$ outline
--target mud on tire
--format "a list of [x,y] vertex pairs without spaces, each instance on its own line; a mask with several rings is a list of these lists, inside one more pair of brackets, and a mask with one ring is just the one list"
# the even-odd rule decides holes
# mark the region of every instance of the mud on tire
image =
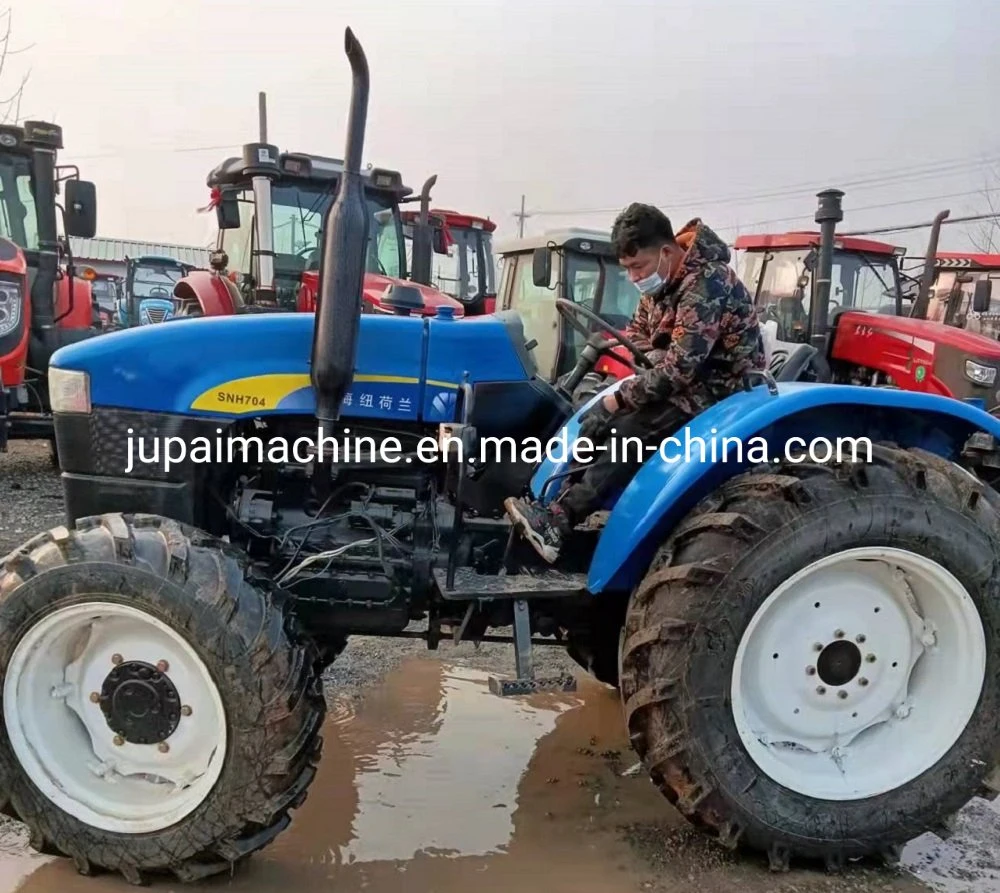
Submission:
[[[995,797],[1000,689],[1000,522],[995,496],[965,472],[929,453],[878,446],[872,464],[774,465],[732,479],[692,512],[661,547],[646,577],[631,596],[623,641],[621,691],[631,740],[656,786],[688,819],[727,846],[767,851],[772,870],[787,870],[792,858],[819,859],[835,870],[848,859],[878,854],[895,863],[903,844],[927,831],[945,831],[953,814],[975,795]],[[804,592],[777,639],[776,603],[766,601],[780,585],[819,558],[866,546],[905,550],[944,569],[937,590],[907,570],[911,588],[893,602],[889,589],[863,589],[878,559],[851,567],[855,583]],[[904,652],[929,665],[911,679],[909,708],[891,714],[900,732],[884,746],[859,735],[832,758],[821,718],[838,710],[843,732],[859,730],[866,723],[865,705],[892,708]],[[907,603],[939,621],[933,644],[926,653],[886,634],[889,616],[909,617]],[[752,652],[739,651],[749,632],[767,638]],[[924,762],[905,766],[930,741]],[[847,771],[840,783],[829,767],[836,762]],[[824,683],[822,676],[839,667],[840,675]],[[835,657],[817,670],[822,654]],[[827,753],[811,758],[803,747]],[[945,603],[962,606],[946,615]],[[892,728],[884,723],[863,735]]]
[[[290,823],[289,810],[300,806],[314,777],[322,740],[319,734],[324,714],[318,655],[266,581],[254,579],[242,555],[225,543],[170,520],[150,516],[110,515],[80,520],[73,531],[61,527],[38,536],[0,561],[0,669],[4,678],[4,723],[0,731],[0,803],[6,814],[28,825],[35,850],[71,858],[83,874],[112,869],[136,884],[164,871],[188,882],[225,870],[271,842]],[[110,810],[85,813],[78,803],[105,796],[77,767],[89,765],[97,782],[102,763],[126,760],[123,772],[152,766],[174,754],[175,761],[164,774],[196,787],[189,775],[221,761],[221,770],[196,805],[189,803],[166,817],[147,812],[146,827],[124,825],[131,814],[123,798],[114,803],[119,822],[106,820]],[[88,634],[78,630],[79,675],[61,693],[69,699],[55,708],[63,668],[78,652],[62,659],[59,649],[12,693],[12,661],[23,638],[64,616],[102,617]],[[64,748],[67,789],[57,804],[42,789],[56,790],[53,780],[27,768],[15,751],[14,739],[50,756],[58,751],[52,741],[60,732],[77,738],[75,752]],[[187,708],[198,678],[206,691],[217,690],[226,744],[199,764],[193,757],[214,732],[210,697],[204,697],[193,713]],[[170,648],[192,655],[190,665],[154,667]],[[123,730],[122,722],[156,712],[160,722]],[[164,739],[164,712],[176,726]],[[106,795],[134,783],[118,779]],[[75,697],[76,730],[67,717]],[[40,692],[39,706],[31,708],[31,690]],[[114,691],[124,678],[132,689]],[[83,791],[87,795],[74,801],[68,796]],[[79,819],[100,813],[101,821]],[[102,752],[87,750],[94,740]],[[15,665],[31,659],[18,654]],[[123,630],[140,630],[130,638]]]

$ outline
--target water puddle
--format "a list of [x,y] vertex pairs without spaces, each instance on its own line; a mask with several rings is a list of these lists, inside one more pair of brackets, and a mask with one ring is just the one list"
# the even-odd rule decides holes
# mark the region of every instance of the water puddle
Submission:
[[925,835],[913,841],[903,850],[902,862],[915,876],[939,893],[996,893],[1000,888],[1000,801],[987,802],[976,798],[958,814],[952,836],[946,842],[934,835]]
[[[507,893],[512,890],[551,893],[688,893],[866,893],[870,890],[915,893],[929,888],[896,874],[858,870],[836,879],[817,871],[797,870],[781,876],[769,874],[763,860],[732,856],[691,830],[642,773],[628,773],[635,760],[626,740],[617,693],[581,675],[579,693],[500,699],[489,693],[486,674],[421,657],[406,660],[354,709],[348,701],[333,703],[326,723],[324,757],[310,794],[283,835],[236,873],[187,887],[170,878],[154,880],[154,888],[170,892],[229,889],[240,893],[282,893],[293,890],[381,893],[468,893]],[[0,851],[0,893],[122,893],[130,887],[117,875],[81,878],[66,860],[47,861],[25,878],[25,857],[12,852],[9,861]]]

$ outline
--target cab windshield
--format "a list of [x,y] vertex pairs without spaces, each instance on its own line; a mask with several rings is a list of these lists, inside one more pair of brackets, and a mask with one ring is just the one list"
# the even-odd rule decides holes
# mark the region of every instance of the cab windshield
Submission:
[[185,268],[165,264],[141,263],[134,268],[130,284],[133,295],[138,298],[162,298],[169,299],[173,292],[174,286],[185,276]]
[[[319,239],[326,212],[334,198],[333,185],[308,183],[304,184],[276,184],[272,186],[272,212],[276,275],[300,273],[304,270],[318,270],[322,248]],[[397,209],[391,197],[383,193],[367,192],[365,196],[369,214],[369,233],[366,255],[365,272],[401,279],[405,271],[405,258],[402,247],[402,228]]]
[[[801,341],[807,332],[811,301],[811,278],[817,259],[815,249],[803,248],[752,252],[745,254],[740,277],[751,293],[757,296],[756,304],[761,317],[778,321],[780,340]],[[896,316],[900,311],[899,297],[901,292],[896,257],[836,249],[833,256],[830,297],[830,311],[849,309]]]
[[[317,183],[299,181],[272,183],[271,192],[275,282],[279,303],[293,308],[303,271],[318,271],[322,249],[319,239],[326,213],[335,196],[336,181]],[[403,249],[402,227],[397,208],[391,196],[385,193],[370,191],[365,194],[370,217],[365,268],[366,272],[396,278],[405,278],[405,255]],[[253,259],[256,242],[253,190],[248,187],[239,194],[240,226],[235,229],[220,231],[221,243],[229,258],[229,269],[250,276],[256,275]]]
[[640,299],[640,292],[630,280],[624,268],[611,258],[575,252],[568,249],[565,253],[565,289],[567,298],[598,314],[613,324],[617,330],[623,330],[634,315]]
[[0,156],[0,236],[9,239],[26,251],[37,251],[39,247],[38,226],[35,201],[31,186],[31,176],[29,158],[18,155]]
[[[432,257],[432,282],[439,291],[464,302],[471,302],[482,296],[496,294],[495,271],[493,260],[491,233],[471,227],[446,226],[447,254],[434,253]],[[407,226],[408,240],[412,245],[412,228]]]

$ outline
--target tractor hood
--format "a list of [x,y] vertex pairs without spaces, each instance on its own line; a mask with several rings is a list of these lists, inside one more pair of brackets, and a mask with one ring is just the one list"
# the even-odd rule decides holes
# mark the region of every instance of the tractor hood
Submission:
[[949,347],[962,353],[1000,363],[1000,341],[959,328],[932,321],[854,311],[846,311],[839,316],[838,328],[851,330],[872,328],[897,338],[911,339],[915,345],[934,344]]
[[[423,313],[427,316],[435,316],[439,307],[451,307],[456,318],[464,316],[464,307],[460,302],[431,287],[405,280],[372,273],[365,273],[363,281],[363,296],[365,301],[376,306],[380,306],[383,294],[390,285],[404,285],[418,289],[425,307]],[[302,290],[297,307],[301,311],[315,311],[316,300],[319,284],[319,271],[305,271],[302,275]]]

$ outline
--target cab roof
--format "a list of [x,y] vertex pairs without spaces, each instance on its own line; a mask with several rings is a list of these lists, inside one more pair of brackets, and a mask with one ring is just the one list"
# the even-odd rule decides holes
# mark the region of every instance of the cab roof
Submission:
[[941,269],[1000,269],[1000,254],[956,252],[937,252],[935,267]]
[[566,227],[547,230],[541,234],[515,239],[507,240],[497,245],[494,250],[498,254],[505,254],[531,251],[540,247],[556,247],[613,257],[610,231],[575,227]]
[[[339,180],[344,171],[343,159],[293,152],[283,152],[277,157],[282,180],[298,180],[323,183]],[[251,177],[246,171],[247,164],[242,156],[233,156],[226,159],[211,170],[205,180],[210,188],[247,185]],[[403,184],[401,175],[397,171],[375,167],[369,167],[361,171],[366,187],[394,193],[398,199],[411,195],[413,190]]]
[[[738,237],[734,245],[735,250],[756,250],[777,248],[796,249],[806,249],[819,246],[820,236],[819,231],[795,231],[779,234],[749,234]],[[842,250],[855,251],[878,255],[891,255],[898,254],[903,250],[890,244],[865,238],[849,236],[835,236],[835,247]]]

